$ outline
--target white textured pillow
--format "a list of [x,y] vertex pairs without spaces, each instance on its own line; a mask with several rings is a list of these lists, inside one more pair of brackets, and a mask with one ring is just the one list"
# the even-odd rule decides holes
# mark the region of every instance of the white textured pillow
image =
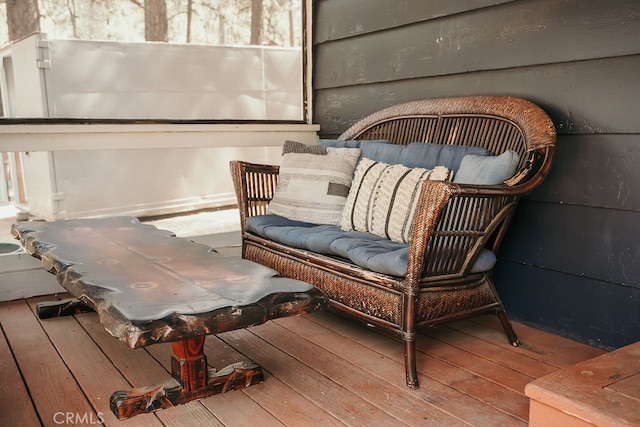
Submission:
[[317,224],[340,225],[342,213],[353,177],[354,170],[361,153],[359,148],[339,148],[308,146],[298,143],[288,141],[285,145],[279,173],[279,182],[272,199],[267,208],[268,213],[282,216],[294,220]]
[[408,243],[411,233],[411,228],[420,192],[421,182],[427,179],[440,181],[451,180],[453,172],[443,166],[437,166],[432,170],[420,168],[411,168],[401,165],[391,165],[366,158],[362,158],[356,168],[353,180],[342,215],[341,228],[346,231],[363,231],[398,242]]

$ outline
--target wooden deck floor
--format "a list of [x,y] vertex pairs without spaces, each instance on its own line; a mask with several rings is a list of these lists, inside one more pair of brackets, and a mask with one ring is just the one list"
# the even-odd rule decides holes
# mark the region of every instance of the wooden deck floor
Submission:
[[171,349],[169,344],[160,344],[133,351],[106,333],[94,313],[40,321],[33,313],[35,303],[51,296],[0,303],[0,368],[3,377],[0,383],[0,426],[73,425],[103,425],[232,426],[310,425],[337,426],[443,425],[506,426],[527,424],[529,403],[524,394],[524,386],[534,379],[602,353],[602,351],[515,323],[523,345],[516,349],[509,345],[496,319],[490,316],[456,323],[422,333],[418,338],[420,390],[409,390],[404,385],[403,346],[394,340],[328,312],[276,320],[253,328],[206,337],[206,353],[210,364],[219,368],[236,361],[251,359],[265,369],[265,382],[254,386],[123,421],[117,420],[109,411],[109,396],[116,390],[154,384],[167,379]]

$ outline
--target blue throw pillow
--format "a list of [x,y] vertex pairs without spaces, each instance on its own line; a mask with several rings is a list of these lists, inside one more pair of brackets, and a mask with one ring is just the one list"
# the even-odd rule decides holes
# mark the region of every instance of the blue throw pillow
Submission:
[[392,144],[387,140],[359,140],[347,141],[328,139],[319,139],[318,144],[326,147],[349,148],[360,148],[362,152],[362,157],[389,164],[401,164],[410,168],[418,168],[433,169],[437,166],[444,166],[450,170],[457,171],[464,157],[470,154],[480,156],[489,156],[493,153],[483,148],[461,145],[435,144],[430,143],[414,142],[407,145]]
[[450,170],[457,171],[464,157],[469,154],[481,156],[490,156],[491,152],[483,148],[477,147],[458,145],[436,144],[415,142],[405,146],[377,141],[363,141],[360,145],[362,152],[362,157],[368,158],[375,161],[390,164],[400,164],[410,168],[416,168],[433,169],[438,166],[444,166]]
[[400,163],[408,167],[413,168],[417,167],[429,169],[433,169],[437,166],[444,166],[453,171],[458,171],[463,158],[467,155],[488,156],[493,153],[483,148],[471,146],[459,145],[438,144],[414,142],[406,146],[400,157]]
[[363,141],[360,147],[362,151],[362,157],[378,162],[390,164],[401,164],[400,159],[406,147],[405,145],[392,144],[388,142],[374,141]]
[[[317,144],[325,147],[344,148],[360,148],[362,141],[358,140],[350,140],[326,139],[319,139]],[[367,143],[372,142],[390,144],[388,140],[376,140],[372,141],[366,141]]]
[[519,161],[519,156],[514,150],[508,150],[498,156],[482,156],[468,155],[463,158],[460,167],[454,176],[453,183],[484,185],[495,185],[500,184],[514,175]]

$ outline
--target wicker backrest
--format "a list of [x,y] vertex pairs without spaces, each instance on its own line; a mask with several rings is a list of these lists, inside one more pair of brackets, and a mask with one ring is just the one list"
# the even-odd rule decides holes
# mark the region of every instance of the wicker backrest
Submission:
[[555,129],[547,114],[536,105],[524,99],[504,96],[472,96],[470,97],[444,98],[408,102],[389,107],[374,113],[357,122],[338,138],[345,140],[357,139],[362,140],[386,139],[395,144],[405,145],[415,142],[476,146],[485,148],[497,155],[507,150],[514,150],[520,155],[520,161],[517,176],[539,157],[547,154],[539,152],[555,145]]
[[516,173],[506,186],[486,186],[480,189],[469,186],[459,186],[457,196],[450,199],[444,208],[429,240],[422,277],[449,275],[466,275],[483,246],[497,251],[520,196],[532,190],[541,182],[550,169],[555,143],[555,129],[548,115],[536,105],[524,99],[501,96],[474,96],[414,101],[389,107],[369,115],[355,124],[338,138],[345,140],[367,140],[384,139],[396,144],[406,145],[415,142],[476,146],[486,148],[496,156],[507,150],[515,150],[521,158]]

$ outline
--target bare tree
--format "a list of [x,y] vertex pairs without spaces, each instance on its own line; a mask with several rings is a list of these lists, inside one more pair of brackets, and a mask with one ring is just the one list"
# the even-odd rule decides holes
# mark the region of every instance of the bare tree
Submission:
[[32,33],[40,31],[38,0],[6,0],[6,8],[9,40],[13,41]]
[[250,43],[253,45],[257,45],[261,44],[262,40],[263,14],[263,0],[251,0],[251,32]]
[[186,42],[189,43],[191,42],[191,26],[192,22],[193,6],[193,2],[192,0],[188,0],[187,5],[187,27]]
[[[38,31],[47,32],[50,38],[72,38],[104,40],[138,41],[142,40],[207,44],[216,44],[300,46],[301,0],[79,0],[0,0],[0,7],[6,3],[7,17],[1,24],[10,23],[7,28],[0,28],[0,45]],[[9,27],[12,31],[9,40]]]
[[[16,40],[35,31],[39,31],[39,16],[37,0],[22,1],[20,0],[6,0],[6,7],[8,34],[9,41]],[[4,109],[1,101],[0,104],[0,117],[4,117]],[[6,158],[2,153],[2,162]],[[2,167],[0,170],[4,170]]]
[[67,0],[67,7],[71,21],[72,29],[74,38],[78,38],[77,23],[77,16],[76,12],[75,1],[73,0]]
[[168,42],[168,26],[166,0],[144,0],[145,22],[145,40],[150,41],[155,41]]

